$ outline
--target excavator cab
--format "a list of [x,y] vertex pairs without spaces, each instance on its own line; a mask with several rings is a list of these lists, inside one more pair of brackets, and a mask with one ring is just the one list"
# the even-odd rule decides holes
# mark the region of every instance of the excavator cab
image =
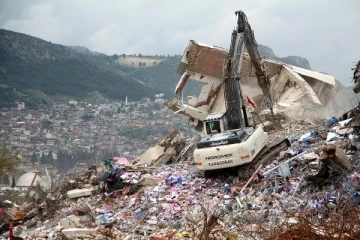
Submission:
[[206,135],[213,135],[218,133],[222,133],[228,130],[228,124],[226,116],[226,112],[221,112],[219,113],[212,113],[207,116],[204,121],[204,130]]

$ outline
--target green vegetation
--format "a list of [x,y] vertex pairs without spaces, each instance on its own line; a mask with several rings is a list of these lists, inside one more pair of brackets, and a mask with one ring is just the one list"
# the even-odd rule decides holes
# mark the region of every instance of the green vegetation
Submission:
[[13,152],[9,149],[10,148],[2,147],[0,149],[0,176],[2,176],[10,174],[15,171],[16,166],[21,162],[21,160],[17,155],[17,154]]
[[[0,108],[7,107],[16,107],[15,101],[16,102],[24,102],[26,107],[31,108],[36,108],[41,105],[49,105],[50,103],[42,97],[38,96],[40,95],[35,95],[31,90],[27,91],[24,91],[24,94],[19,92],[15,88],[3,85],[1,86],[0,87]],[[0,79],[1,81],[1,76]]]
[[[145,67],[142,62],[142,68],[137,68],[135,72],[133,68],[119,65],[111,66],[115,69],[119,69],[122,71],[127,73],[129,77],[135,80],[139,80],[152,87],[156,93],[164,93],[164,98],[170,99],[174,97],[174,91],[177,84],[181,76],[177,74],[176,71],[181,59],[181,55],[176,55],[161,60],[157,62],[157,64],[150,67]],[[188,85],[184,92],[185,96],[189,95],[196,96],[200,93],[200,91],[202,84],[198,82],[193,81],[189,81]]]
[[127,95],[130,100],[138,100],[144,97],[153,97],[156,92],[152,88],[110,69],[109,64],[114,62],[119,56],[111,57],[104,54],[94,53],[85,48],[79,47],[68,47],[57,44],[53,44],[43,40],[23,34],[0,29],[0,103],[1,107],[12,107],[15,101],[24,101],[27,107],[35,107],[43,104],[48,105],[52,103],[47,96],[53,97],[66,96],[80,100],[88,96],[90,93],[97,92],[109,99],[123,100]]
[[44,129],[52,129],[52,124],[53,124],[50,120],[46,119],[42,120],[41,124],[41,128]]
[[94,116],[90,114],[86,114],[81,117],[85,122],[90,121],[95,118],[94,117]]
[[35,153],[34,151],[31,158],[31,160],[30,160],[33,165],[37,162],[38,162],[38,159],[36,154]]
[[154,94],[151,89],[127,78],[122,77],[112,72],[103,70],[84,59],[47,60],[39,61],[27,61],[20,59],[7,56],[0,53],[0,62],[6,66],[6,73],[0,73],[1,83],[23,91],[29,89],[35,89],[51,96],[56,94],[73,96],[75,98],[82,98],[86,97],[88,93],[97,91],[110,99],[123,99],[127,96],[131,99],[138,100],[144,97],[150,97]]
[[49,155],[42,154],[42,155],[40,159],[40,164],[52,164],[54,163],[53,154],[52,156],[52,151],[51,151],[47,154]]

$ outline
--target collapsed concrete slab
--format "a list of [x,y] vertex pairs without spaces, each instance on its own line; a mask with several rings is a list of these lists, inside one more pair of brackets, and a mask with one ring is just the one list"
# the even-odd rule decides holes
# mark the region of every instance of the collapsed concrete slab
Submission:
[[179,154],[183,149],[186,143],[184,138],[179,131],[171,131],[169,135],[159,141],[153,146],[151,147],[140,156],[133,160],[133,164],[136,165],[142,164],[140,165],[146,164],[149,166],[160,166],[168,162],[175,156]]
[[61,219],[59,223],[60,227],[66,229],[79,227],[81,225],[80,222],[80,218],[74,215],[71,215],[66,217],[62,219]]
[[140,184],[143,186],[156,186],[157,182],[157,179],[151,175],[150,174],[146,174],[144,175],[143,175],[139,181],[139,185]]
[[[189,79],[202,82],[203,86],[198,96],[187,96],[187,103],[179,99],[175,99],[167,105],[173,110],[189,117],[191,123],[195,125],[204,120],[207,115],[211,113],[225,111],[225,101],[224,97],[223,76],[224,63],[229,52],[223,48],[202,44],[191,40],[185,51],[177,71],[182,76],[175,90],[175,94],[181,94]],[[295,117],[310,109],[318,109],[320,105],[326,105],[331,97],[329,94],[335,85],[335,81],[334,77],[324,74],[278,62],[273,60],[263,59],[265,65],[271,81],[271,93],[273,100],[274,108],[279,111],[289,113],[288,109],[295,110],[290,113]],[[240,77],[239,83],[244,97],[248,97],[254,100],[259,109],[265,109],[263,92],[259,86],[251,60],[249,55],[245,54],[242,59]]]
[[67,193],[68,198],[75,198],[82,197],[91,196],[92,192],[92,189],[90,188],[85,188],[83,189],[77,189],[69,190]]
[[83,228],[68,228],[70,229],[66,229],[62,230],[62,233],[66,236],[74,236],[85,235],[89,235],[95,232],[96,230],[97,229]]
[[328,166],[334,170],[341,173],[348,172],[352,170],[352,165],[349,159],[344,151],[337,146],[336,146],[332,144],[328,144],[330,145],[326,145],[323,149],[323,151],[319,158],[321,162]]

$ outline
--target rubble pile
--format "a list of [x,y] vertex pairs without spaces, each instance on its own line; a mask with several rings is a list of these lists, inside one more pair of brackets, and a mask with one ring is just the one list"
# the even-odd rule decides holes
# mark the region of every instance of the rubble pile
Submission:
[[[190,153],[199,138],[194,138],[187,145],[177,132],[173,132],[157,144],[164,148],[157,156],[143,154],[136,163],[124,165],[113,159],[104,160],[103,164],[90,166],[82,172],[62,179],[48,194],[33,193],[24,203],[0,202],[0,235],[5,238],[12,234],[18,237],[38,239],[181,239],[289,239],[295,235],[302,239],[360,239],[360,231],[358,219],[360,206],[360,120],[359,107],[344,115],[344,119],[332,118],[319,124],[315,124],[304,121],[281,121],[281,129],[269,130],[270,140],[286,137],[291,141],[291,147],[279,154],[269,165],[263,166],[246,182],[240,181],[238,177],[225,169],[214,178],[205,178],[204,173],[196,169]],[[171,164],[164,164],[173,158],[178,158]],[[173,149],[176,153],[170,155],[167,149]],[[164,154],[171,157],[163,158]]]
[[160,166],[168,162],[172,158],[180,153],[184,147],[186,142],[182,136],[179,131],[172,131],[169,135],[162,139],[156,144],[150,148],[132,162],[135,164],[145,164],[153,166]]

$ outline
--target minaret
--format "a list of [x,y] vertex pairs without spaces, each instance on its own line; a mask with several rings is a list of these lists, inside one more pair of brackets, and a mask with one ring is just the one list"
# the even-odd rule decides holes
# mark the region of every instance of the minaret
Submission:
[[128,104],[128,97],[126,95],[125,106],[129,105]]

